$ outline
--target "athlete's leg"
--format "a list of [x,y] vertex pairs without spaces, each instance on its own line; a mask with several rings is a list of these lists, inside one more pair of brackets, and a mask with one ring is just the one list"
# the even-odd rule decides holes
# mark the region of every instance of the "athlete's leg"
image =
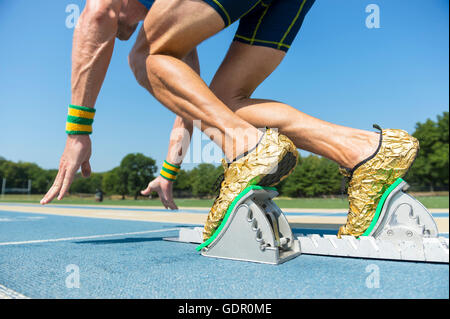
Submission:
[[[211,137],[222,149],[228,159],[232,159],[257,144],[262,133],[250,124],[238,117],[219,99],[212,92],[199,76],[185,63],[181,59],[201,42],[223,29],[225,24],[221,16],[209,5],[202,1],[194,0],[165,0],[155,2],[144,21],[136,43],[130,55],[130,64],[139,82],[163,104],[178,115],[189,120],[201,120],[201,130]],[[248,139],[243,139],[235,129],[245,129]]]
[[137,28],[139,22],[143,20],[147,14],[148,10],[140,1],[136,0],[122,0],[122,4],[120,12],[118,18],[118,23],[117,38],[121,40],[128,40]]
[[379,143],[379,134],[372,132],[350,128],[330,123],[310,116],[286,104],[270,100],[250,98],[253,92],[275,69],[286,55],[284,51],[262,46],[250,45],[235,41],[231,45],[225,58],[211,82],[210,87],[215,94],[239,116],[256,127],[268,127],[278,128],[280,132],[291,138],[297,147],[328,158],[335,161],[343,167],[352,168],[357,164],[374,153]]
[[[235,159],[227,166],[219,195],[216,199],[205,223],[204,240],[208,238],[215,232],[232,201],[249,185],[258,184],[265,186],[274,186],[289,175],[295,167],[298,154],[294,145],[287,137],[272,130],[268,129],[264,134],[247,122],[241,119],[218,98],[214,94],[198,75],[181,60],[186,54],[204,40],[220,31],[226,24],[226,20],[210,5],[202,1],[186,0],[165,0],[155,2],[148,14],[130,58],[131,65],[137,79],[164,105],[182,117],[192,120],[201,120],[200,129],[220,146],[229,160]],[[249,11],[262,0],[230,0],[226,3],[237,12],[237,18]],[[138,73],[145,72],[144,76]],[[228,15],[230,11],[225,9]]]
[[[351,177],[348,188],[349,212],[346,224],[340,228],[339,235],[351,235],[358,236],[364,233],[373,219],[376,207],[384,191],[398,178],[404,176],[413,162],[418,150],[418,141],[403,130],[389,129],[381,130],[380,134],[347,128],[312,118],[286,105],[273,101],[251,99],[250,97],[254,90],[275,68],[281,61],[284,55],[281,51],[287,51],[301,25],[306,14],[313,4],[314,0],[274,0],[253,11],[242,19],[234,40],[248,44],[246,46],[234,43],[211,86],[218,96],[228,104],[232,105],[237,114],[257,126],[266,125],[276,126],[293,139],[299,147],[327,157],[350,169],[344,174]],[[264,46],[269,48],[248,47],[248,45]]]

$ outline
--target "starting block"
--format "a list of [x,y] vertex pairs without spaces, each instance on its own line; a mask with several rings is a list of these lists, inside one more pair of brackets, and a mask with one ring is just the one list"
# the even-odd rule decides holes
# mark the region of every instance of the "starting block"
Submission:
[[249,186],[231,204],[221,224],[211,238],[203,243],[202,236],[203,228],[181,229],[178,237],[164,239],[181,242],[200,243],[197,249],[203,256],[273,264],[279,264],[303,254],[394,260],[449,263],[449,238],[438,237],[438,228],[432,216],[424,206],[413,197],[405,192],[410,186],[400,178],[382,194],[371,225],[361,237],[326,235],[322,236],[317,234],[294,236],[285,216],[272,199],[278,195],[276,189],[258,186]]
[[294,236],[285,216],[272,199],[278,195],[275,188],[263,187],[254,185],[246,188],[231,204],[222,222],[217,230],[207,241],[203,242],[202,237],[203,228],[182,229],[177,238],[164,238],[168,240],[196,243],[201,243],[196,249],[204,256],[272,264],[279,264],[296,257],[300,254],[299,242]]
[[449,263],[449,243],[448,238],[438,237],[438,228],[430,212],[418,201],[414,197],[404,192],[410,187],[403,179],[399,178],[382,195],[371,224],[364,234],[357,238],[350,236],[339,237],[332,235],[321,236],[317,235],[298,236],[301,243],[302,253],[307,254],[367,258],[412,261],[434,262]]

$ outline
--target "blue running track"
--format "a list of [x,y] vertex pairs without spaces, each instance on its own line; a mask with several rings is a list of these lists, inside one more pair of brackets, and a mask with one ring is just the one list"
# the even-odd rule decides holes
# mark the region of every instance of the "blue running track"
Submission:
[[[30,298],[390,298],[449,298],[449,264],[437,264],[328,257],[303,255],[282,265],[275,266],[202,257],[195,249],[195,245],[163,241],[163,237],[176,236],[176,228],[189,226],[180,224],[105,219],[11,212],[0,210],[0,294],[2,286]],[[71,286],[75,270],[79,270],[79,288]],[[298,233],[317,232],[317,230],[294,229]]]

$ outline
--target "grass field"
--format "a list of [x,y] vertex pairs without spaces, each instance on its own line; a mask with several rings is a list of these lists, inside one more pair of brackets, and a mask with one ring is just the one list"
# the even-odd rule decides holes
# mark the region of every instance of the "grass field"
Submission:
[[[297,208],[301,209],[305,208],[326,209],[348,209],[348,202],[346,198],[281,198],[274,200],[280,208]],[[119,199],[105,199],[100,203],[95,201],[93,197],[81,197],[72,195],[60,201],[54,200],[54,204],[94,205],[98,205],[139,206],[152,206],[161,207],[162,205],[159,199],[127,199],[123,200]],[[449,209],[449,196],[418,196],[417,198],[422,204],[428,208],[436,208]],[[31,203],[38,204],[43,195],[5,195],[0,198],[0,203],[12,202],[21,203]],[[213,199],[176,199],[175,202],[180,207],[211,207],[213,203]]]

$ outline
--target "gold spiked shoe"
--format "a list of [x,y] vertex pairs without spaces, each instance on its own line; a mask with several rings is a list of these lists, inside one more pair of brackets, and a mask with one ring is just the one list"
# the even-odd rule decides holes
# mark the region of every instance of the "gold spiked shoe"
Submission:
[[418,140],[407,133],[406,131],[397,129],[381,129],[378,125],[374,125],[374,128],[381,130],[379,147],[374,154],[357,165],[351,170],[340,168],[341,173],[350,178],[348,188],[349,210],[346,224],[340,227],[338,237],[344,235],[361,236],[370,225],[380,198],[390,185],[394,183],[397,179],[404,176],[412,165],[417,155],[419,148],[419,144]]
[[298,153],[295,146],[289,138],[271,129],[267,129],[257,146],[253,150],[229,164],[223,161],[224,171],[224,179],[221,184],[220,192],[213,205],[208,215],[203,234],[203,239],[206,240],[211,237],[219,226],[231,203],[247,186],[257,184],[261,186],[273,186],[277,184],[289,175],[294,169],[297,163]]

